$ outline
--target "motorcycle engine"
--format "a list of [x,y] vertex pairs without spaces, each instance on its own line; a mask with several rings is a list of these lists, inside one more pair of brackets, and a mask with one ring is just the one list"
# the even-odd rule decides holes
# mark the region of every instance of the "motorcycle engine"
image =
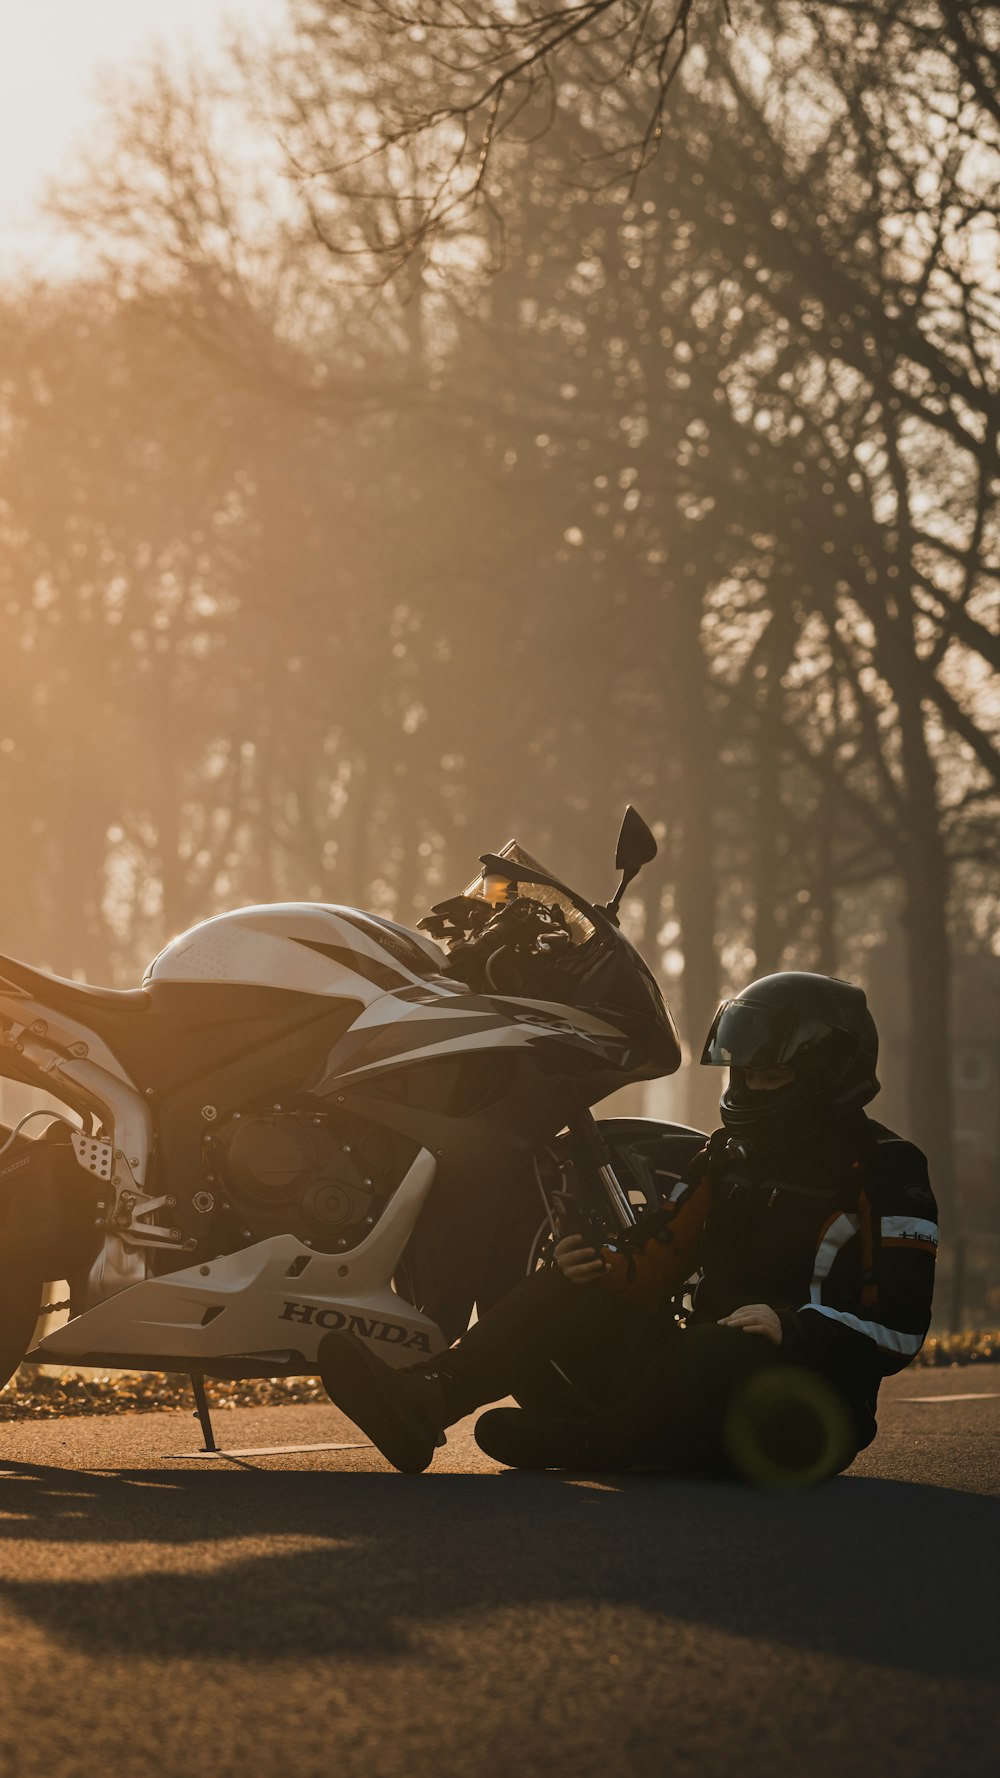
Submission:
[[206,1191],[194,1200],[196,1208],[210,1210],[224,1249],[279,1233],[290,1233],[319,1250],[330,1251],[354,1246],[368,1233],[385,1199],[388,1181],[378,1185],[377,1157],[368,1157],[345,1126],[325,1116],[296,1111],[272,1110],[238,1114],[206,1138]]

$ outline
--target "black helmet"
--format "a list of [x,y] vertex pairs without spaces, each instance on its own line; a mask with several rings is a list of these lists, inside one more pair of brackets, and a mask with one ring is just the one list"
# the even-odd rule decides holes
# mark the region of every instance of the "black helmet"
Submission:
[[[719,1006],[701,1057],[702,1064],[730,1067],[732,1074],[719,1106],[725,1127],[763,1150],[790,1147],[820,1126],[868,1103],[881,1090],[877,1078],[878,1034],[862,988],[824,975],[801,972],[780,972],[754,982],[738,996]],[[795,1079],[774,1091],[753,1091],[745,1084],[745,1070],[793,1067]]]

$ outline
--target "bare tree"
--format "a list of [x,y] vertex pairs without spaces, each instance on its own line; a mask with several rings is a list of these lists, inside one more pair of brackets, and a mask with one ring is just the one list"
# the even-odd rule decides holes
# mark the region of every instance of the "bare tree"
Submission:
[[[585,126],[587,149],[561,160],[556,190],[571,180],[592,189],[614,189],[620,202],[636,195],[640,180],[660,150],[679,71],[697,88],[720,40],[776,23],[792,34],[827,15],[861,42],[885,42],[897,67],[903,57],[945,53],[960,79],[962,91],[996,119],[998,34],[992,8],[962,0],[796,0],[795,5],[766,0],[691,0],[516,0],[501,8],[482,0],[354,0],[347,8],[326,0],[297,0],[292,32],[275,68],[270,54],[262,81],[317,238],[335,257],[359,262],[374,281],[390,279],[414,258],[448,275],[485,241],[496,265],[506,249],[508,173],[552,130],[577,117]],[[448,251],[458,234],[465,252]]]

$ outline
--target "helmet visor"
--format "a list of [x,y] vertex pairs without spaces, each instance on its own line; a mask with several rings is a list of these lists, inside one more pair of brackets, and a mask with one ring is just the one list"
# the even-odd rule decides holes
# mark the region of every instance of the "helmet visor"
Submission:
[[701,1057],[702,1064],[749,1069],[788,1066],[816,1053],[821,1046],[850,1054],[855,1046],[845,1035],[821,1020],[801,1018],[791,1006],[777,1008],[735,998],[723,1003],[716,1014]]

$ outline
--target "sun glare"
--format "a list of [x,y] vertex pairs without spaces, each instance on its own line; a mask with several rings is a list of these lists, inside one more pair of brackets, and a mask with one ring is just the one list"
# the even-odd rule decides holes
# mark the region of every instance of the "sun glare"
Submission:
[[[234,15],[232,0],[172,0],[167,10],[153,0],[5,0],[0,10],[4,50],[0,60],[0,262],[5,274],[26,262],[41,262],[47,271],[64,256],[59,230],[42,214],[46,188],[66,170],[72,171],[74,155],[98,124],[102,81],[155,48],[157,55],[212,57]],[[237,16],[242,27],[256,29],[282,17],[285,0],[240,0]]]

